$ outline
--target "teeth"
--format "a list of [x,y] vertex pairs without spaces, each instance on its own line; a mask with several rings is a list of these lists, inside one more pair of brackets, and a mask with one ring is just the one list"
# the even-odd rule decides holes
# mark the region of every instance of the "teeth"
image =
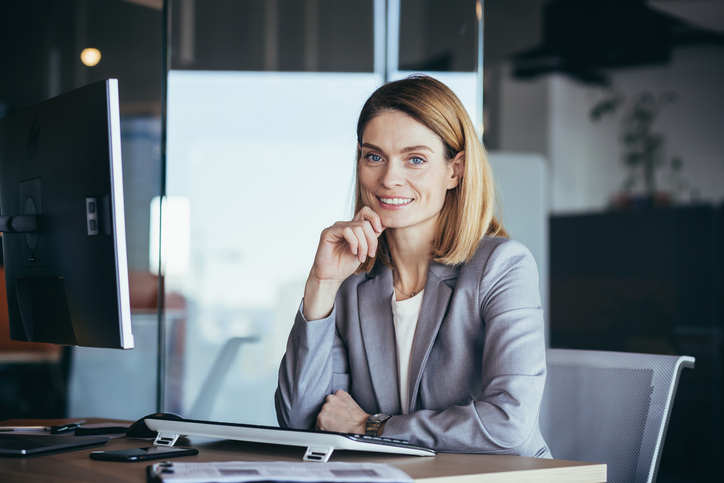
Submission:
[[410,202],[414,199],[408,198],[380,198],[381,202],[386,204],[397,205],[405,204]]

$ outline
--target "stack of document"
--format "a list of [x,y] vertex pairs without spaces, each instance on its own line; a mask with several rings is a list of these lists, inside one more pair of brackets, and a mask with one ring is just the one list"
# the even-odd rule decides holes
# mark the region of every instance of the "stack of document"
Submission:
[[238,462],[192,463],[161,462],[148,467],[149,481],[172,483],[232,482],[236,483],[269,481],[278,482],[349,482],[409,483],[413,481],[411,477],[397,468],[382,463],[357,463],[335,462],[322,463],[286,462]]

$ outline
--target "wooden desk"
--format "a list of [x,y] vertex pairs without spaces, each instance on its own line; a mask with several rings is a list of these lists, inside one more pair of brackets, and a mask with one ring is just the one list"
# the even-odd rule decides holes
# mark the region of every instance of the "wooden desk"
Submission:
[[[427,483],[517,482],[598,483],[606,481],[606,465],[512,456],[441,454],[434,457],[411,457],[347,451],[334,451],[330,461],[368,462],[386,463],[401,469],[420,482]],[[105,482],[110,483],[145,482],[145,468],[152,462],[124,463],[108,462],[91,460],[88,455],[91,451],[123,449],[152,445],[151,441],[116,437],[103,446],[52,455],[26,458],[0,458],[0,479],[3,483],[18,482]],[[176,446],[191,446],[200,450],[199,455],[173,459],[186,462],[243,461],[302,461],[305,449],[263,444],[201,438],[179,441]],[[98,422],[102,420],[89,418],[87,423]]]

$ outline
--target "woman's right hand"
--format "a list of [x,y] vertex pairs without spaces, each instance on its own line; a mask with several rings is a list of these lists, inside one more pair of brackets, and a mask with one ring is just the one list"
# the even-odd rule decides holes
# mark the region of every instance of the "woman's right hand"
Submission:
[[384,229],[379,215],[370,208],[365,206],[354,216],[353,220],[346,222],[338,222],[327,228],[322,232],[314,263],[305,287],[303,314],[306,320],[316,320],[326,317],[331,313],[338,288],[345,279],[354,273],[361,263],[369,257],[373,257],[377,249],[377,239]]

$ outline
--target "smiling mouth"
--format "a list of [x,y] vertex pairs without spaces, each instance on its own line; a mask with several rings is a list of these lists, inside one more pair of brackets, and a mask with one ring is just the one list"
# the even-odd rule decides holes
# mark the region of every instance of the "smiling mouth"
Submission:
[[415,199],[411,198],[387,198],[377,197],[380,202],[381,203],[387,205],[404,205],[410,203]]

